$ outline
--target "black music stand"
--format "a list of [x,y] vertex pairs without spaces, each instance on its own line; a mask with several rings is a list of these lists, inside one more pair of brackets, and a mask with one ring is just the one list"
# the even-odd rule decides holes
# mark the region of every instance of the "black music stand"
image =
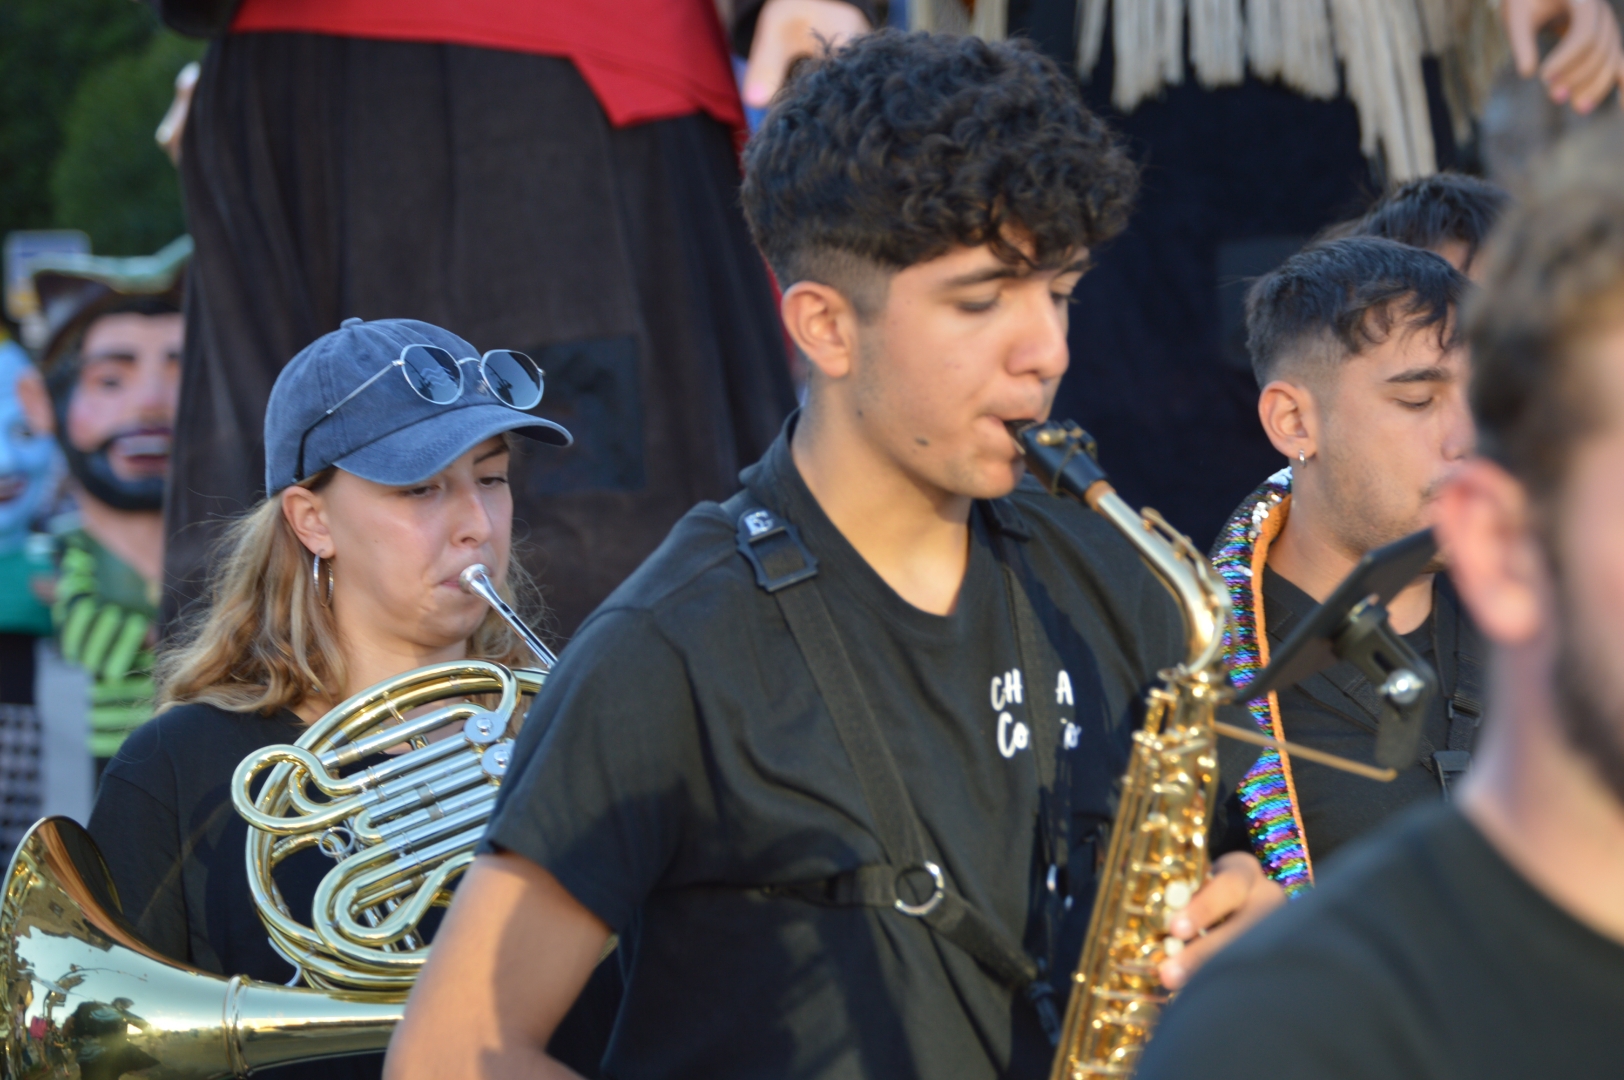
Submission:
[[1375,751],[1376,762],[1389,768],[1403,768],[1415,762],[1426,708],[1440,689],[1437,674],[1390,626],[1386,605],[1419,574],[1436,553],[1436,542],[1430,530],[1423,530],[1366,554],[1354,570],[1278,649],[1268,667],[1237,694],[1237,700],[1250,701],[1296,683],[1344,659],[1354,664],[1376,687],[1382,702]]

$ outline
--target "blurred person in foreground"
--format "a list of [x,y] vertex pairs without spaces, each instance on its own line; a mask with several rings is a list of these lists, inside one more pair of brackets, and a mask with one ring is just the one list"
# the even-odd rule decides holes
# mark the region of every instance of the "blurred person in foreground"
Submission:
[[42,378],[23,379],[18,387],[34,429],[54,433],[65,457],[77,514],[53,525],[60,567],[55,586],[53,617],[62,658],[85,671],[90,680],[88,748],[98,773],[129,733],[152,715],[154,634],[165,542],[162,507],[174,433],[184,335],[181,307],[182,275],[192,246],[184,237],[152,257],[130,259],[75,255],[34,264],[33,280],[47,324],[47,337],[37,356]]
[[[1313,245],[1255,284],[1247,297],[1248,341],[1260,394],[1257,409],[1264,432],[1289,465],[1268,478],[1231,516],[1212,551],[1213,562],[1230,589],[1235,616],[1225,650],[1236,685],[1245,685],[1369,552],[1430,525],[1439,487],[1470,451],[1475,437],[1466,401],[1467,363],[1456,312],[1470,287],[1466,277],[1437,254],[1364,235]],[[1440,675],[1441,689],[1425,714],[1418,758],[1391,783],[1379,783],[1266,749],[1231,794],[1230,834],[1216,841],[1219,851],[1250,847],[1273,877],[1294,894],[1313,883],[1315,863],[1410,804],[1448,794],[1468,765],[1482,712],[1482,642],[1435,561],[1389,603],[1392,626]],[[1263,733],[1356,760],[1371,760],[1382,704],[1377,689],[1352,662],[1344,661],[1248,705],[1247,712]]]
[[[1624,131],[1610,125],[1565,146],[1492,241],[1466,329],[1475,367],[1471,395],[1481,455],[1464,464],[1439,494],[1435,525],[1461,598],[1492,646],[1489,709],[1479,761],[1456,803],[1415,813],[1362,846],[1315,895],[1264,922],[1204,970],[1170,1008],[1137,1073],[1139,1079],[1272,1077],[1346,1080],[1410,1078],[1617,1077],[1624,1065],[1616,1030],[1624,999],[1624,654],[1624,337]],[[1259,1062],[1259,1013],[1267,1023],[1266,1062]]]

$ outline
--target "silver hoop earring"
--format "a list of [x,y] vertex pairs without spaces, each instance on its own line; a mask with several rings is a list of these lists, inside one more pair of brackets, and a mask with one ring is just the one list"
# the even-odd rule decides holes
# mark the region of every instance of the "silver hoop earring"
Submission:
[[321,557],[317,554],[313,554],[312,571],[313,588],[316,598],[326,606],[330,606],[332,601],[333,585],[333,576],[331,567],[329,563],[324,600],[323,595],[321,568]]
[[1298,456],[1300,465],[1306,465],[1306,455],[1304,450],[1300,448]]

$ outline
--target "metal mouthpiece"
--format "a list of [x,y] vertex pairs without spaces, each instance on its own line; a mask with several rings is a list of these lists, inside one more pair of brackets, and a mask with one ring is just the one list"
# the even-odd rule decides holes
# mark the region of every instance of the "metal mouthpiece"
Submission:
[[557,657],[542,641],[539,637],[500,596],[490,578],[488,568],[483,564],[475,563],[463,570],[459,576],[459,582],[463,591],[479,597],[492,607],[526,643],[548,670],[557,664]]

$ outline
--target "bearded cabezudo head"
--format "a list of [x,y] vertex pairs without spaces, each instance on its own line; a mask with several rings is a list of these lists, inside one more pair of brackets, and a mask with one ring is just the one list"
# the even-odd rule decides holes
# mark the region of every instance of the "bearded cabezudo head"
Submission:
[[49,332],[38,358],[50,399],[55,433],[72,476],[89,496],[121,511],[160,510],[172,445],[183,334],[181,281],[190,243],[173,245],[148,260],[83,256],[36,265],[32,276]]

